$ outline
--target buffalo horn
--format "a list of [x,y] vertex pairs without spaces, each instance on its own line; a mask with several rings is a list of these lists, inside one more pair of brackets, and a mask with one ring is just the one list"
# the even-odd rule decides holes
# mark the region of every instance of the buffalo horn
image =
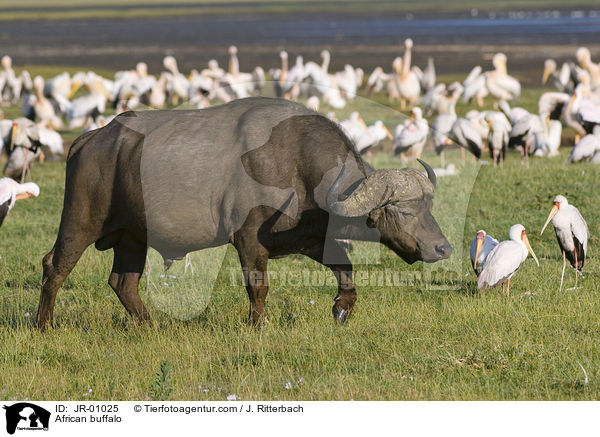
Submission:
[[436,179],[437,181],[436,175],[433,169],[425,162],[420,159],[417,159],[421,165],[425,168],[428,178],[432,184],[434,189],[435,189],[436,185]]

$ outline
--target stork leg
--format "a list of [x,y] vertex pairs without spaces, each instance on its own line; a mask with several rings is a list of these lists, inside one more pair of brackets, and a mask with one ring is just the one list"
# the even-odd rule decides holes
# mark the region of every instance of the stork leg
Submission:
[[566,264],[566,254],[564,250],[562,251],[563,255],[563,267],[561,277],[561,281],[559,291],[561,291],[562,290],[564,275]]
[[575,275],[576,277],[575,288],[577,288],[578,276],[578,271],[577,267],[578,267],[577,253],[577,249],[575,249]]
[[510,282],[511,278],[508,278],[507,285],[507,296],[510,296]]

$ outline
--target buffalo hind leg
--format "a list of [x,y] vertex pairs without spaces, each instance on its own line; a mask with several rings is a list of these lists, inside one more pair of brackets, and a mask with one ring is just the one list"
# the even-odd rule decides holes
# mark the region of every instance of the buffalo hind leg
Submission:
[[145,321],[150,320],[150,315],[143,303],[139,295],[138,288],[139,279],[143,271],[145,263],[147,250],[146,245],[139,242],[125,232],[114,248],[114,258],[112,270],[108,282],[115,292],[119,299],[130,315],[140,321]]
[[43,274],[42,287],[36,321],[38,328],[43,331],[52,324],[53,316],[53,311],[57,292],[78,261],[85,250],[93,241],[76,241],[64,239],[60,234],[53,248],[43,259]]
[[345,251],[335,239],[327,240],[327,250],[325,260],[323,255],[324,253],[325,242],[314,246],[302,253],[331,269],[338,281],[338,293],[334,300],[335,302],[332,308],[332,312],[335,320],[341,324],[346,324],[356,301],[357,295],[352,279],[352,264]]

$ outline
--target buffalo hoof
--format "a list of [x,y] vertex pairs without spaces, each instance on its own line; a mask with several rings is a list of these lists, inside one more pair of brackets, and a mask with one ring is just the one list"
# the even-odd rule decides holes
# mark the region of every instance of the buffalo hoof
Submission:
[[333,317],[338,323],[342,325],[346,325],[348,321],[348,317],[349,313],[348,311],[342,308],[341,308],[336,304],[334,304],[332,308]]

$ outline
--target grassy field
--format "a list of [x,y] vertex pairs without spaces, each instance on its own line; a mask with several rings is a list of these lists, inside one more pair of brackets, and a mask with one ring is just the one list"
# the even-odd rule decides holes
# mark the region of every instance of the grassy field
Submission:
[[[455,249],[451,259],[431,265],[407,265],[379,244],[355,243],[352,253],[357,277],[370,278],[357,286],[359,298],[349,324],[343,328],[333,323],[330,310],[336,291],[331,273],[300,255],[270,262],[270,268],[278,279],[271,287],[267,303],[268,325],[257,331],[246,324],[248,304],[235,251],[229,246],[210,256],[224,260],[213,287],[206,287],[201,274],[207,257],[200,252],[192,257],[195,272],[183,287],[167,287],[156,254],[151,254],[152,272],[144,278],[140,293],[153,315],[154,323],[136,327],[107,284],[113,254],[88,249],[58,295],[54,329],[42,335],[32,325],[38,302],[41,278],[41,258],[53,245],[61,213],[65,163],[48,162],[33,169],[33,177],[41,185],[41,197],[17,203],[0,232],[0,399],[120,399],[223,400],[234,393],[242,400],[597,400],[600,394],[600,353],[598,345],[600,318],[600,264],[596,255],[600,222],[597,167],[587,164],[564,166],[567,148],[555,159],[531,159],[529,169],[520,164],[518,154],[511,154],[502,169],[474,162],[469,156],[462,166],[459,151],[449,151],[447,161],[459,164],[459,176],[439,179],[434,213]],[[522,222],[541,264],[539,269],[529,257],[512,281],[510,298],[497,289],[475,293],[475,277],[469,265],[467,247],[476,230],[483,228],[498,239],[506,239],[510,225]],[[562,259],[552,229],[538,236],[555,196],[561,192],[580,209],[590,228],[589,256],[579,288],[558,292]],[[367,121],[382,117],[390,126],[399,121],[400,113],[366,100],[362,103]],[[304,274],[322,273],[327,279],[325,285],[300,285],[284,279]],[[400,167],[400,161],[378,152],[371,160],[376,167]],[[519,104],[533,110],[540,90],[527,90]],[[439,166],[439,158],[430,151],[423,157],[434,166]],[[575,285],[572,269],[566,271],[566,288]],[[169,274],[183,275],[183,263],[178,263]],[[393,286],[378,280],[390,275]]]

